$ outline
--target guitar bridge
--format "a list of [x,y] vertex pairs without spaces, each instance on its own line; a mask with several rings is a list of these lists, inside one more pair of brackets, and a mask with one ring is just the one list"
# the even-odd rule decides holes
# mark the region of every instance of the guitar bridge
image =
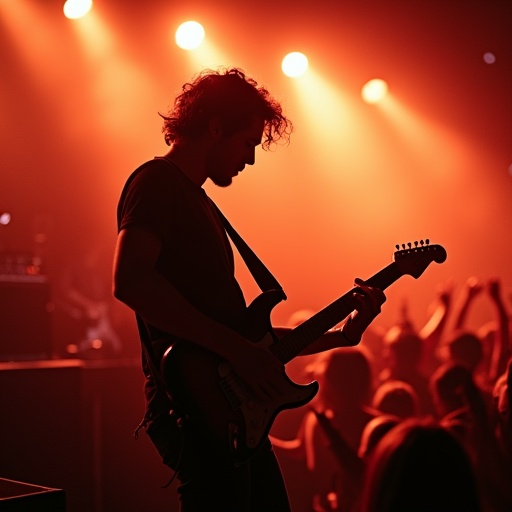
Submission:
[[239,447],[239,438],[240,434],[238,425],[232,422],[228,424],[229,444],[230,450],[235,452],[238,451]]

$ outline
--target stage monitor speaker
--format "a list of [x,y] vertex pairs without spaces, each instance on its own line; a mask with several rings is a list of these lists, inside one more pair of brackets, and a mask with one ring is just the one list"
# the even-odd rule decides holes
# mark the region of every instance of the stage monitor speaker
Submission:
[[6,275],[0,279],[0,361],[25,361],[47,359],[51,357],[52,345],[50,315],[48,308],[50,302],[48,282],[40,277],[39,280],[28,278],[24,276],[11,276],[9,280]]
[[54,489],[16,481],[7,479],[0,478],[0,512],[66,512],[66,503],[65,492],[60,489]]

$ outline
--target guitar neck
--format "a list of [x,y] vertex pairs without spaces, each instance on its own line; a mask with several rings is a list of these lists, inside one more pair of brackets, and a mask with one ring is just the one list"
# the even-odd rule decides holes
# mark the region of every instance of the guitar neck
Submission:
[[[307,347],[326,332],[350,314],[355,308],[355,303],[353,295],[356,288],[354,288],[341,297],[295,328],[276,343],[270,349],[282,364],[286,364],[301,353]],[[395,262],[393,262],[365,281],[366,285],[384,290],[403,275],[399,269]]]

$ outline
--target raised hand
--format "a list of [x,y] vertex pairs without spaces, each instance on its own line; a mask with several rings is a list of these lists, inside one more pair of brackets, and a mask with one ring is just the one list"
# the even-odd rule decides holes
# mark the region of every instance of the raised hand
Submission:
[[501,302],[501,284],[498,278],[493,278],[488,280],[487,285],[487,291],[491,299],[492,299],[496,302]]
[[469,300],[474,298],[481,293],[484,288],[484,284],[479,280],[475,277],[471,277],[466,281],[465,285],[465,289],[467,296]]

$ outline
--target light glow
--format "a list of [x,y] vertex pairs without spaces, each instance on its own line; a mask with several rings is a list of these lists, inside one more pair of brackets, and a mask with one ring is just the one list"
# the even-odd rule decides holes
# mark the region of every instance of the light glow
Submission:
[[496,59],[495,55],[491,52],[486,52],[483,57],[484,62],[488,64],[494,64],[496,61]]
[[78,19],[84,17],[91,9],[93,4],[92,0],[67,0],[64,5],[63,8],[64,15],[69,19]]
[[365,84],[362,89],[361,94],[363,99],[368,103],[372,104],[380,102],[387,94],[388,90],[388,85],[384,80],[380,79],[372,79]]
[[303,75],[306,71],[308,67],[308,59],[303,53],[299,52],[293,52],[288,54],[283,58],[282,65],[282,70],[285,75],[292,78],[298,77]]
[[175,36],[176,44],[181,48],[187,50],[193,50],[199,47],[202,43],[205,37],[205,31],[202,25],[195,21],[188,21],[181,24],[176,31]]

